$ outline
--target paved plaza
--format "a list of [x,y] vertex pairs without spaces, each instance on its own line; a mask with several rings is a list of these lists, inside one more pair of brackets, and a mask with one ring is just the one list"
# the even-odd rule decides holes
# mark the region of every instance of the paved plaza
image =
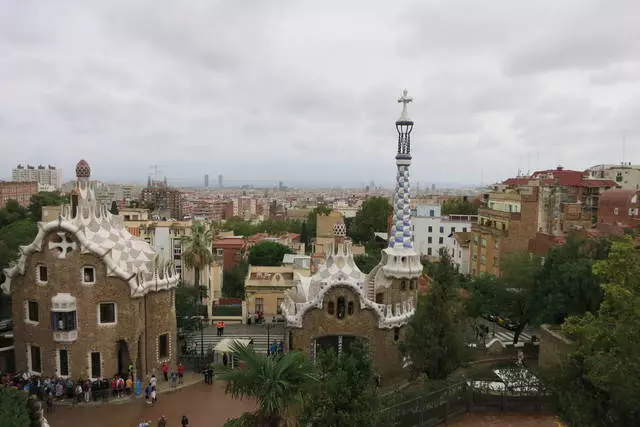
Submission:
[[156,406],[151,406],[142,399],[133,399],[125,403],[115,404],[64,406],[56,406],[53,412],[46,415],[51,427],[87,426],[96,427],[135,427],[142,421],[153,421],[153,426],[162,414],[167,417],[169,426],[179,426],[182,415],[186,414],[189,418],[192,426],[199,426],[216,427],[223,426],[227,419],[239,416],[244,412],[256,410],[253,400],[235,400],[224,394],[224,383],[219,382],[209,386],[201,382],[172,393],[160,394]]
[[446,423],[446,427],[563,427],[563,424],[559,422],[557,417],[551,415],[533,414],[509,413],[474,413],[467,414]]

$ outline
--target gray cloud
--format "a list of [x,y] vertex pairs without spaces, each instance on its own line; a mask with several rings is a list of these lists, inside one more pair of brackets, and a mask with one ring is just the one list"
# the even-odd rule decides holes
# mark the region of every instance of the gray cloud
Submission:
[[636,24],[640,4],[629,0],[543,0],[526,4],[506,0],[356,1],[350,2],[298,0],[189,1],[150,0],[101,2],[96,0],[20,1],[0,0],[0,139],[4,153],[0,158],[0,175],[7,177],[17,161],[59,164],[69,177],[78,158],[87,158],[97,179],[145,182],[150,164],[161,164],[170,181],[179,185],[201,182],[201,175],[223,173],[227,179],[306,181],[392,183],[394,178],[395,120],[400,112],[395,100],[405,86],[416,99],[409,110],[416,123],[413,139],[414,163],[413,178],[423,184],[444,180],[465,183],[503,179],[523,169],[558,165],[577,168],[621,160],[620,134],[627,131],[627,160],[639,162],[640,68],[640,29]]

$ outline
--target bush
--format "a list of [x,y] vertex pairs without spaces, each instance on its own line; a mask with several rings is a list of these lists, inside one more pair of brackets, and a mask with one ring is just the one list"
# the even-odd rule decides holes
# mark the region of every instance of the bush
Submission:
[[0,386],[0,419],[2,422],[2,427],[23,427],[31,425],[31,419],[28,404],[29,396],[28,392],[12,387],[8,387]]

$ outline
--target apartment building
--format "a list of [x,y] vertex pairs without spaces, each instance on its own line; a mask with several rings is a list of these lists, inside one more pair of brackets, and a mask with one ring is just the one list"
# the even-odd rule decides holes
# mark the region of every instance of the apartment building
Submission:
[[31,196],[38,192],[38,184],[36,181],[28,182],[7,181],[3,182],[0,182],[0,208],[4,208],[8,200],[16,200],[21,206],[26,207],[29,205]]
[[535,237],[538,227],[539,187],[534,185],[513,189],[492,192],[486,195],[486,207],[479,209],[477,222],[472,225],[471,229],[470,274],[477,275],[484,273],[500,275],[500,261],[507,254],[527,251],[529,246],[529,240]]
[[62,170],[49,164],[47,167],[40,165],[36,167],[31,165],[26,165],[26,167],[18,163],[17,167],[12,170],[12,181],[21,182],[36,182],[45,185],[52,186],[55,191],[60,189],[62,184]]
[[441,206],[438,204],[425,204],[417,206],[412,217],[412,223],[414,239],[414,247],[421,257],[431,257],[435,259],[438,256],[440,249],[446,250],[450,253],[454,246],[453,235],[458,232],[470,232],[472,223],[476,222],[477,217],[472,215],[441,215]]

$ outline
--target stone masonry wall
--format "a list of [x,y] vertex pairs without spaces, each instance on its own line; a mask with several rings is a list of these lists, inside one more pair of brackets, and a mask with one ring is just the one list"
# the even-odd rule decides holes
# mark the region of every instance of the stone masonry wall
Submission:
[[[58,375],[57,350],[68,349],[70,376],[74,378],[85,377],[90,374],[90,352],[101,352],[101,372],[103,376],[112,376],[118,372],[118,341],[123,340],[127,345],[131,361],[137,361],[139,338],[144,336],[144,316],[145,298],[131,299],[129,285],[119,278],[107,276],[106,265],[94,254],[81,254],[78,241],[74,250],[67,254],[66,259],[58,259],[56,254],[48,249],[47,241],[58,236],[53,232],[43,243],[42,251],[33,254],[27,262],[24,276],[17,276],[12,280],[11,291],[13,305],[16,369],[20,371],[28,369],[27,344],[40,346],[43,375]],[[57,293],[68,293],[75,297],[77,306],[76,316],[78,339],[68,344],[53,341],[51,313],[51,300]],[[168,315],[171,290],[147,295],[147,306],[149,333],[148,341],[160,330],[169,330],[172,334],[171,344],[175,344],[175,315]],[[116,302],[116,325],[98,325],[98,306],[100,302]],[[26,322],[27,314],[24,301],[38,301],[39,321],[37,325]],[[95,284],[83,284],[81,279],[83,266],[95,267]],[[46,284],[38,284],[36,271],[39,265],[46,265],[48,269],[48,280]],[[158,365],[149,358],[150,366]],[[141,351],[145,352],[144,339]]]
[[[339,335],[363,337],[367,340],[371,352],[374,369],[385,378],[397,376],[403,373],[401,356],[398,347],[398,343],[403,337],[405,332],[404,327],[399,329],[398,341],[394,340],[394,329],[379,329],[377,316],[371,309],[361,309],[359,299],[349,287],[337,287],[328,291],[325,295],[322,310],[315,308],[308,311],[303,318],[303,329],[292,328],[292,348],[309,354],[311,343],[317,338],[328,335],[333,336]],[[328,314],[328,302],[333,301],[337,310],[337,299],[341,296],[345,297],[347,306],[349,301],[354,302],[354,312],[351,316],[347,313],[343,319],[338,319],[335,313],[332,315]]]

